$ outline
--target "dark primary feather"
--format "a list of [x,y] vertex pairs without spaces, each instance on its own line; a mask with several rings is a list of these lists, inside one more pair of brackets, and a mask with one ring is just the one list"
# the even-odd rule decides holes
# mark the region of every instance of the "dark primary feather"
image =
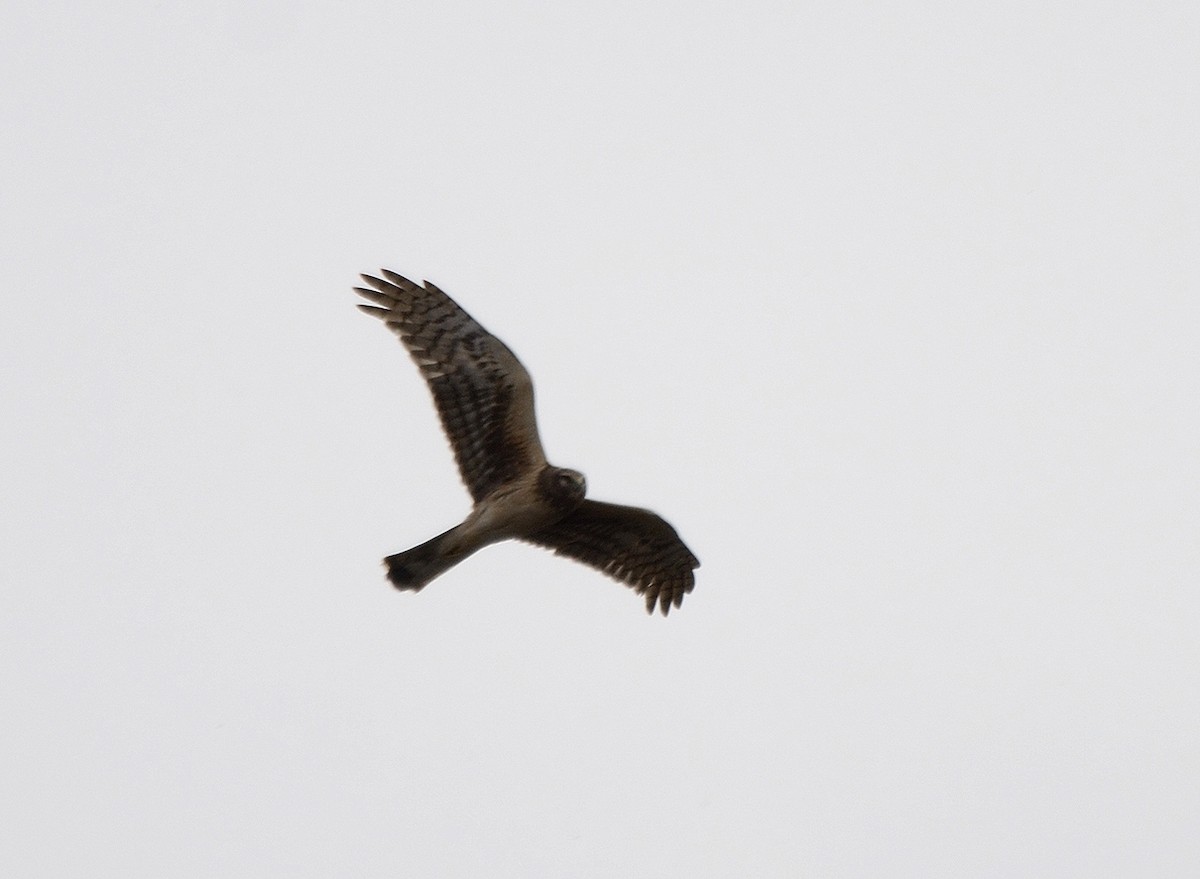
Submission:
[[399,337],[420,369],[430,389],[445,432],[453,449],[462,478],[475,502],[487,496],[492,490],[546,464],[537,431],[531,377],[512,352],[436,286],[426,281],[423,287],[393,272],[383,270],[384,279],[361,275],[370,288],[356,287],[356,292],[376,305],[359,304],[358,308],[383,320]]
[[630,586],[646,597],[647,609],[652,613],[657,602],[663,615],[667,615],[671,606],[679,607],[685,593],[692,591],[694,584],[693,570],[701,564],[682,541],[673,527],[655,513],[644,509],[585,500],[577,509],[555,524],[522,538],[589,565]]

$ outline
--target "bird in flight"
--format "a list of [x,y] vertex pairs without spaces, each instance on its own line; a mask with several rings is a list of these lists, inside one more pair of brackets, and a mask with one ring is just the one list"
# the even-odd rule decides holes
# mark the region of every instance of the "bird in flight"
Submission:
[[432,283],[417,284],[386,269],[382,278],[360,275],[367,286],[353,289],[373,305],[357,304],[361,310],[383,321],[405,346],[428,385],[463,480],[474,503],[464,522],[420,545],[384,559],[389,581],[400,590],[416,591],[484,546],[510,538],[530,542],[593,567],[644,594],[648,613],[658,606],[664,616],[692,590],[698,561],[668,522],[649,510],[586,499],[586,482],[581,472],[548,464],[536,426],[532,378],[510,349]]

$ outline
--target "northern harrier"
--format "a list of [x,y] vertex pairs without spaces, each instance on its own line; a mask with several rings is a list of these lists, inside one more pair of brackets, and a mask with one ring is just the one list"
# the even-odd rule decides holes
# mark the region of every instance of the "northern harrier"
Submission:
[[645,595],[648,613],[658,604],[664,616],[692,590],[698,561],[667,522],[651,511],[585,499],[586,483],[581,472],[548,464],[537,431],[531,377],[510,350],[428,280],[420,286],[386,269],[384,279],[361,275],[370,289],[357,286],[354,291],[374,304],[357,307],[382,320],[400,338],[426,379],[464,482],[475,504],[464,522],[419,546],[384,559],[389,579],[398,589],[416,591],[485,545],[512,538],[527,541],[590,565]]

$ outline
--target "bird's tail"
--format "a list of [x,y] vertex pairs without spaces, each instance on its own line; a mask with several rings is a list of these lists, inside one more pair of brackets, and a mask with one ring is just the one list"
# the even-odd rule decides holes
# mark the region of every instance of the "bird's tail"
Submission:
[[456,526],[424,543],[403,552],[386,557],[383,561],[388,570],[387,578],[399,590],[419,591],[431,581],[467,557],[471,552],[455,548],[450,538],[458,528]]

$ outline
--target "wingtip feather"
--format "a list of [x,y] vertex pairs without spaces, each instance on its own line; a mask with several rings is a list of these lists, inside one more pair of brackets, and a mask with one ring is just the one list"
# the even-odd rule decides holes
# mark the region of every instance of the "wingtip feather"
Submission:
[[381,269],[381,274],[393,285],[406,290],[416,289],[417,285],[407,278],[395,272],[388,269]]

